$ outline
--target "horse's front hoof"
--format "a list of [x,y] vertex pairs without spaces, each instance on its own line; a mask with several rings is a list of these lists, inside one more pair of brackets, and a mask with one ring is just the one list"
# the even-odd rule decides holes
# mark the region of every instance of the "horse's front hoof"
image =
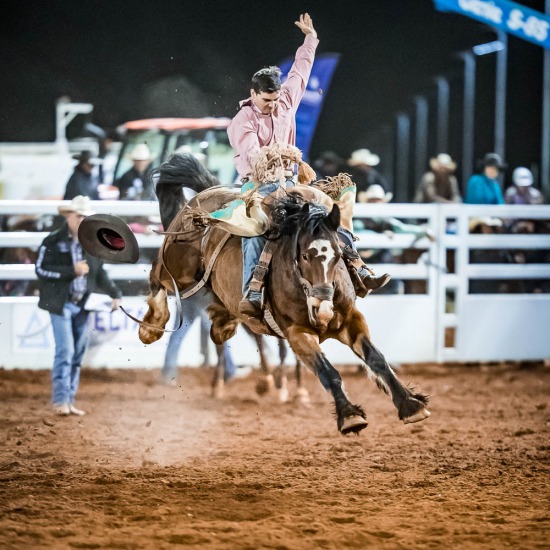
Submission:
[[358,433],[363,429],[367,428],[368,424],[367,420],[361,416],[355,415],[345,418],[340,429],[341,433],[344,435],[351,433]]
[[419,422],[428,418],[431,414],[428,410],[424,408],[419,411],[413,415],[407,418],[403,419],[403,423],[406,424],[414,423]]

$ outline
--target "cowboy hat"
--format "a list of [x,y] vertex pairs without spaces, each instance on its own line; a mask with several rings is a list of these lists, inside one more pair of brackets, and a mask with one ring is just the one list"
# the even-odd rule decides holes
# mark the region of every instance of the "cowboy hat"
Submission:
[[105,214],[95,214],[84,219],[81,223],[78,230],[78,238],[84,250],[92,256],[109,262],[120,263],[136,263],[139,257],[139,246],[135,236],[130,228],[122,219],[117,216]]
[[77,160],[79,165],[85,164],[94,165],[100,165],[102,162],[102,160],[98,158],[92,156],[92,152],[85,150],[78,154],[75,154],[71,157],[75,160]]
[[506,169],[508,165],[502,161],[501,156],[496,153],[488,153],[484,155],[483,159],[478,160],[478,164],[482,169],[488,166],[496,167],[500,170]]
[[454,171],[456,168],[456,163],[452,160],[451,156],[445,153],[441,153],[436,156],[438,157],[431,158],[429,162],[430,166],[433,170],[441,169],[445,169],[449,171]]
[[349,157],[348,164],[351,166],[363,165],[374,166],[378,165],[380,161],[380,157],[376,154],[372,153],[367,149],[358,149],[360,150],[353,151],[350,158]]
[[501,219],[492,217],[483,217],[479,218],[470,218],[469,225],[469,229],[472,233],[478,226],[482,225],[486,225],[490,227],[502,227],[503,223]]
[[363,193],[361,197],[365,201],[361,200],[360,202],[367,202],[370,200],[379,200],[383,202],[390,202],[393,196],[392,192],[385,192],[382,186],[378,184],[372,184],[367,188],[366,192]]
[[136,145],[132,151],[131,156],[131,160],[143,161],[147,160],[147,161],[155,159],[155,155],[151,153],[148,147],[145,143],[141,143]]
[[68,204],[59,205],[58,210],[59,214],[64,215],[72,213],[76,213],[83,216],[90,216],[96,213],[91,209],[90,200],[89,196],[78,195],[71,200]]
[[517,167],[513,172],[512,178],[514,183],[516,186],[525,187],[529,186],[533,184],[533,176],[532,171],[525,167]]

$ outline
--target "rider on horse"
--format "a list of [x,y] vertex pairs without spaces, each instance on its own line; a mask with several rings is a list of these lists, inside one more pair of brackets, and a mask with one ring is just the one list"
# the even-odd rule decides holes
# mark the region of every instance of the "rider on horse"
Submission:
[[[240,110],[228,127],[228,134],[231,145],[236,151],[235,162],[242,184],[241,192],[246,192],[255,187],[255,191],[264,198],[281,188],[285,188],[285,182],[255,182],[261,184],[255,186],[251,178],[251,160],[255,152],[262,147],[276,143],[295,145],[296,129],[295,113],[304,94],[314,60],[315,51],[319,41],[310,16],[306,13],[295,23],[305,35],[304,44],[298,48],[294,63],[284,84],[280,82],[281,70],[277,67],[270,67],[262,69],[253,75],[251,97],[240,102]],[[239,306],[239,312],[257,318],[261,316],[261,293],[250,290],[250,283],[266,239],[259,237],[242,237],[243,270],[243,298]],[[353,235],[349,230],[342,227],[339,231],[340,238],[344,242],[343,253],[357,276],[351,278],[356,282],[357,295],[362,296],[385,285],[390,279],[390,275],[375,276],[372,272],[361,260],[355,248]],[[294,186],[294,169],[290,165],[285,172],[286,187]]]

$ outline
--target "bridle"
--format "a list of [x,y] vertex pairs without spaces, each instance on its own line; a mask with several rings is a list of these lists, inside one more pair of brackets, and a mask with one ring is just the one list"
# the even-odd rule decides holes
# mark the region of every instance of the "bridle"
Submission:
[[293,239],[293,247],[294,269],[299,280],[305,295],[308,308],[308,315],[310,323],[314,328],[319,328],[319,316],[332,318],[333,312],[334,285],[331,283],[322,283],[312,284],[309,280],[304,277],[299,265],[298,258],[298,239],[301,231],[299,229],[296,233]]

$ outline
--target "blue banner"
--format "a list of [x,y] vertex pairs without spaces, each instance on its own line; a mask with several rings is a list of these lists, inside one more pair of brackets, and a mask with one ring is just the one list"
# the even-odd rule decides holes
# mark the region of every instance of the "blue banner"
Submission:
[[550,50],[550,16],[508,0],[434,0],[436,9],[440,11],[450,11],[457,12],[497,28],[505,32],[529,41]]
[[[309,150],[318,119],[322,108],[324,97],[328,89],[334,71],[340,58],[340,54],[321,54],[316,56],[305,92],[297,111],[296,116],[296,146],[301,150],[304,160],[308,161]],[[283,61],[279,66],[282,72],[281,80],[284,82],[293,63],[294,58]]]

